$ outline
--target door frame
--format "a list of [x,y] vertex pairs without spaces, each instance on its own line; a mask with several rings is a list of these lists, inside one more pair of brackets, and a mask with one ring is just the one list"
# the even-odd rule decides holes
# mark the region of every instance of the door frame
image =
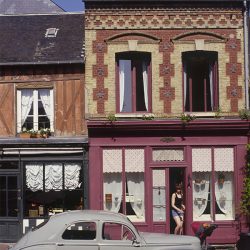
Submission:
[[[184,203],[186,206],[186,189],[185,191],[186,184],[185,186],[187,175],[187,166],[180,166],[176,165],[178,166],[155,166],[151,167],[151,169],[150,173],[152,182],[150,187],[151,191],[152,192],[153,188],[153,171],[156,170],[164,170],[165,172],[165,204],[166,220],[161,222],[157,222],[153,221],[153,194],[154,193],[151,193],[151,202],[150,200],[151,214],[152,216],[149,216],[152,218],[151,222],[152,224],[151,228],[155,231],[157,232],[161,232],[169,234],[172,233],[171,226],[172,221],[171,208],[171,195],[173,191],[173,188],[175,184],[176,178],[173,179],[171,176],[171,172],[180,171],[182,171],[182,179],[181,179],[183,183]],[[184,226],[184,232],[185,230],[185,224]]]

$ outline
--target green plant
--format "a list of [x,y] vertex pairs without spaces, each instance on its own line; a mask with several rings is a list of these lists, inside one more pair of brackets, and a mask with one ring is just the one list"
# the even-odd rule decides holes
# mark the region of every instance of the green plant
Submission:
[[218,108],[215,112],[215,118],[218,119],[221,117],[221,109],[219,106]]
[[242,192],[240,205],[242,214],[247,215],[245,216],[250,216],[250,144],[247,144],[247,150],[246,165],[244,169],[243,169],[245,177],[244,176],[243,183],[243,190]]
[[154,119],[154,115],[147,115],[145,114],[142,116],[142,120],[153,120]]
[[246,109],[243,109],[239,111],[239,117],[243,120],[249,120],[250,118],[250,111]]
[[117,121],[117,116],[116,118],[115,114],[109,114],[107,117],[107,119],[111,122]]
[[46,136],[50,135],[50,129],[48,128],[41,128],[38,132],[42,137],[46,137]]
[[182,113],[180,117],[181,120],[184,124],[189,122],[197,118],[193,115]]

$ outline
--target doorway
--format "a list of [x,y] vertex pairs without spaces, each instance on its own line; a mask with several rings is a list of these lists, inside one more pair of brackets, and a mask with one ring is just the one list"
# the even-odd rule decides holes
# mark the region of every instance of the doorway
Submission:
[[18,174],[0,174],[0,226],[1,230],[0,231],[0,242],[15,242],[19,239],[20,233],[20,200],[21,202],[20,195],[20,180]]
[[[175,185],[178,184],[182,184],[183,187],[184,187],[185,173],[184,168],[180,168],[172,167],[174,168],[169,168],[169,190],[170,198],[169,196],[170,212],[170,233],[173,234],[174,232],[175,227],[175,223],[172,216],[171,210],[171,197],[172,195],[175,191]],[[184,188],[183,188],[183,193],[184,191],[185,192]],[[184,197],[185,197],[185,193],[184,192]]]

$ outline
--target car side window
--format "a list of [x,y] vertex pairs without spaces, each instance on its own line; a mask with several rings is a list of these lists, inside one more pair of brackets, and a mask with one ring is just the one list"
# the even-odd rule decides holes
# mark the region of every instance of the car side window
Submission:
[[125,225],[118,223],[107,222],[103,223],[103,234],[102,236],[104,240],[122,240],[133,241],[135,238],[135,236],[131,229]]
[[96,238],[96,224],[93,222],[78,222],[73,224],[72,224],[66,228],[66,229],[62,235],[62,238],[68,240],[95,240]]

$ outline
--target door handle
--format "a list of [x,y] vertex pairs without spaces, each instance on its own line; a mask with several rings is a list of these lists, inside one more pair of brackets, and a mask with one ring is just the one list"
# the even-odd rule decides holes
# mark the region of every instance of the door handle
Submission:
[[56,243],[57,246],[64,246],[64,244],[62,243]]

